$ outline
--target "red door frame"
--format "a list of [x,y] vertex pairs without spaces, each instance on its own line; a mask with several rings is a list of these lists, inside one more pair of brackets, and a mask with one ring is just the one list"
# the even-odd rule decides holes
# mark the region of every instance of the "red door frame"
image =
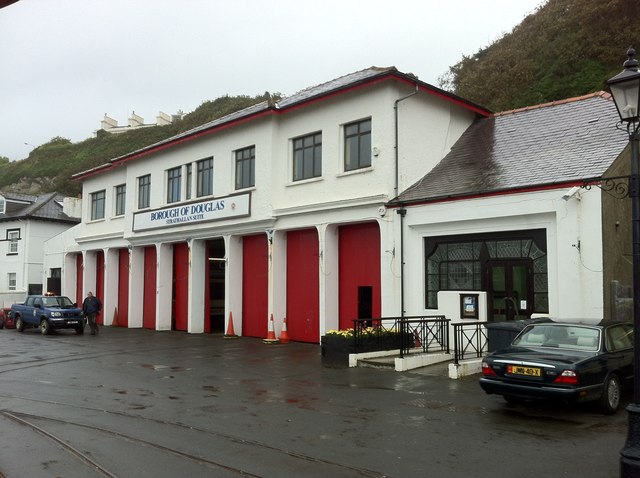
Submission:
[[339,329],[353,328],[353,320],[358,318],[358,287],[372,287],[372,294],[371,315],[375,318],[381,316],[380,242],[380,229],[376,222],[339,226]]
[[144,278],[143,301],[143,327],[149,329],[156,329],[156,287],[157,265],[157,255],[155,246],[148,246],[144,248]]
[[287,300],[286,313],[288,334],[291,340],[304,342],[319,343],[320,339],[319,330],[319,245],[317,229],[299,230],[287,232]]
[[173,330],[184,331],[188,331],[188,297],[189,275],[189,251],[187,243],[178,243],[173,245],[173,279],[174,283],[173,292]]
[[246,336],[266,338],[268,330],[268,244],[266,234],[243,237],[243,280],[242,305],[243,309],[242,320],[242,335]]

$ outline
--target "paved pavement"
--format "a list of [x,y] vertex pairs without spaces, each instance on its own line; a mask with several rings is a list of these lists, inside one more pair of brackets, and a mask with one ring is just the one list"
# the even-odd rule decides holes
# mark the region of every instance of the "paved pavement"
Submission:
[[455,381],[447,378],[443,366],[401,373],[370,368],[330,369],[321,367],[319,346],[310,344],[265,345],[257,339],[226,340],[219,336],[105,327],[98,337],[80,336],[64,331],[52,336],[42,336],[36,331],[0,330],[0,474],[10,478],[121,476],[126,477],[364,477],[519,477],[560,476],[590,478],[618,476],[619,453],[626,436],[626,412],[606,417],[591,408],[544,404],[509,406],[500,398],[483,394],[475,376]]

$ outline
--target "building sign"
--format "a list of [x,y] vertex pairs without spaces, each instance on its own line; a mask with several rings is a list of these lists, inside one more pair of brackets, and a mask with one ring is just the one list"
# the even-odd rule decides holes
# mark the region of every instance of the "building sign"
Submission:
[[250,193],[223,197],[194,203],[181,204],[151,211],[146,211],[134,213],[133,222],[133,231],[138,231],[176,226],[241,217],[250,215]]

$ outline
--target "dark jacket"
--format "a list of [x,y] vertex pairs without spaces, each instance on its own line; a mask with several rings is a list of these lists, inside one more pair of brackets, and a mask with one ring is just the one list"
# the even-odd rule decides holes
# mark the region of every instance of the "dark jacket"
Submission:
[[85,298],[83,302],[83,311],[85,315],[96,314],[102,309],[102,305],[99,299],[95,296]]

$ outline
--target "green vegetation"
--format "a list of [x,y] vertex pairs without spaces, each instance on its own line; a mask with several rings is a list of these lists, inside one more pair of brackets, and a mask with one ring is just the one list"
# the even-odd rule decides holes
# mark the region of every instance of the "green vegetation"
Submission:
[[274,101],[281,95],[266,93],[254,97],[246,96],[224,96],[212,101],[206,101],[193,111],[171,125],[147,127],[119,134],[110,134],[101,130],[95,137],[76,143],[61,137],[54,137],[48,142],[33,149],[25,160],[11,162],[5,157],[0,156],[0,190],[36,194],[56,191],[73,197],[81,191],[81,183],[70,179],[71,175],[90,169],[113,159],[209,122],[226,115],[266,100]]
[[640,52],[640,33],[636,31],[634,19],[640,18],[640,2],[633,0],[549,0],[533,14],[527,17],[509,33],[470,57],[466,56],[439,79],[440,86],[461,96],[496,111],[503,111],[578,96],[605,89],[605,81],[621,71],[627,47],[634,44]]

